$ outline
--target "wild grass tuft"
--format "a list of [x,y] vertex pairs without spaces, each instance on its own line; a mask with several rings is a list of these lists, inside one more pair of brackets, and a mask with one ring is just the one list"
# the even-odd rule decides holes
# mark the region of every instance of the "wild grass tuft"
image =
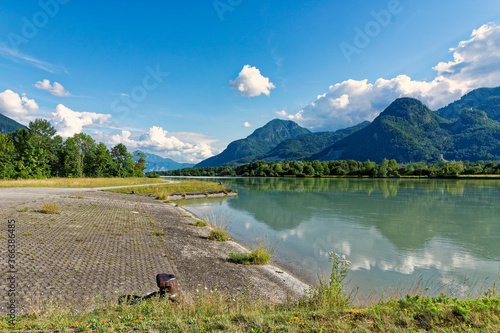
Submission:
[[271,259],[271,251],[265,247],[262,240],[251,252],[247,253],[229,252],[229,259],[234,262],[239,264],[250,265],[266,265]]
[[60,214],[61,212],[60,206],[56,203],[46,203],[41,206],[40,212],[46,214]]
[[208,225],[207,222],[206,222],[202,220],[197,220],[195,224],[196,226],[201,227],[206,227]]
[[208,239],[218,241],[225,241],[229,240],[228,228],[229,224],[229,216],[225,213],[221,211],[216,212],[211,211],[206,215],[204,220],[208,222],[211,225],[212,229],[209,234]]
[[151,233],[151,235],[160,236],[164,236],[165,234],[163,230],[158,229],[154,229]]

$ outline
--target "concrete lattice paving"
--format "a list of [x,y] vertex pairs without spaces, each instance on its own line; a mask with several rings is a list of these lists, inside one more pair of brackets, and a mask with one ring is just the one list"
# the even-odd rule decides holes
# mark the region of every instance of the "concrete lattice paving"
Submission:
[[[109,296],[133,293],[137,295],[146,294],[156,290],[155,275],[160,272],[174,272],[167,258],[167,246],[164,238],[153,233],[159,227],[146,211],[145,197],[127,196],[125,201],[122,195],[100,192],[79,192],[72,191],[67,195],[56,194],[42,195],[37,190],[32,201],[15,200],[15,195],[2,201],[1,214],[3,221],[0,231],[0,250],[2,254],[1,268],[5,279],[7,272],[7,219],[15,219],[17,246],[16,262],[17,270],[16,279],[17,307],[23,309],[49,299],[59,299],[75,303],[96,295],[105,295]],[[61,214],[45,214],[38,212],[43,203],[55,201],[61,206]],[[6,282],[0,289],[1,308],[7,304]],[[2,189],[2,192],[28,191],[26,189]],[[30,209],[25,212],[20,212],[26,207]]]

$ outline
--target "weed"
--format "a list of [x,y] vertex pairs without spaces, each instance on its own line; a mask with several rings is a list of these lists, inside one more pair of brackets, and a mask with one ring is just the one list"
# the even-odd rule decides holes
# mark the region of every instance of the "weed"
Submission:
[[195,224],[196,226],[201,227],[206,227],[208,225],[207,222],[206,222],[202,220],[197,220]]
[[29,207],[25,207],[19,210],[16,211],[18,212],[27,212],[29,209]]
[[156,229],[152,231],[151,234],[152,235],[159,236],[163,236],[165,235],[164,231],[157,229]]
[[344,281],[348,273],[349,267],[351,263],[342,256],[334,252],[330,252],[330,259],[333,265],[329,280],[328,282],[320,281],[320,285],[314,291],[310,300],[312,307],[325,308],[342,308],[346,306],[350,303],[350,299],[344,292]]
[[271,257],[271,251],[265,247],[262,241],[261,241],[258,246],[253,249],[250,253],[245,253],[231,252],[229,255],[229,259],[234,262],[239,264],[250,265],[266,265],[270,261]]
[[47,204],[43,204],[39,212],[46,214],[60,214],[61,212],[60,206],[56,203],[45,203]]
[[208,222],[211,225],[212,229],[209,234],[208,239],[212,240],[223,241],[227,241],[229,238],[228,230],[229,222],[229,215],[227,215],[221,211],[215,212],[211,211],[206,215],[204,220]]
[[229,239],[229,235],[225,232],[220,230],[211,230],[208,236],[208,239],[211,240],[223,242],[228,240]]

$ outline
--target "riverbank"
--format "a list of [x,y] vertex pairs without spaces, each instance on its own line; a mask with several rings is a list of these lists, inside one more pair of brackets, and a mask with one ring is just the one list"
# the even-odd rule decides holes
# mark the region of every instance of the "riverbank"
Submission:
[[[236,295],[250,286],[251,293],[272,302],[279,302],[291,297],[300,297],[305,291],[307,286],[280,269],[270,266],[262,267],[237,265],[228,261],[229,251],[242,250],[242,246],[234,242],[219,243],[207,240],[209,229],[194,226],[197,219],[190,213],[173,203],[165,203],[150,197],[98,191],[91,189],[17,188],[2,188],[0,192],[0,205],[3,220],[15,220],[15,234],[17,242],[16,267],[16,304],[18,313],[24,313],[45,307],[46,303],[57,300],[70,304],[91,303],[97,295],[110,299],[126,294],[145,295],[157,290],[155,276],[159,273],[171,273],[177,276],[183,293],[191,295],[198,289],[218,290]],[[4,283],[0,288],[1,312],[5,311],[9,300],[7,287]],[[60,207],[61,214],[42,214],[40,208],[49,203],[53,203]],[[7,252],[7,224],[2,224],[0,231],[0,249]],[[8,272],[7,261],[3,260],[0,265],[3,272]]]
[[[261,267],[236,265],[227,260],[227,252],[234,250],[243,250],[239,244],[231,242],[219,243],[205,239],[209,229],[192,225],[197,218],[174,203],[167,203],[145,196],[105,192],[88,189],[10,188],[0,190],[0,206],[3,218],[15,220],[19,250],[17,254],[16,297],[17,314],[15,327],[10,325],[8,316],[0,320],[0,330],[31,331],[35,330],[102,331],[196,332],[201,331],[255,332],[332,330],[346,332],[357,331],[420,330],[463,330],[475,328],[479,331],[495,331],[500,325],[500,301],[494,293],[484,300],[460,301],[448,298],[431,299],[414,296],[365,308],[354,307],[337,302],[342,289],[330,287],[305,298],[299,298],[307,286],[290,276],[296,284],[287,284],[287,273],[272,266]],[[182,297],[174,304],[165,300],[153,299],[135,305],[117,304],[118,296],[127,294],[146,295],[157,290],[154,278],[159,272],[172,273],[178,277]],[[39,213],[45,203],[57,203],[62,213],[51,215]],[[8,301],[6,285],[1,285],[2,314]],[[7,241],[5,227],[1,225],[0,241]],[[2,260],[1,267],[4,272],[6,263]]]

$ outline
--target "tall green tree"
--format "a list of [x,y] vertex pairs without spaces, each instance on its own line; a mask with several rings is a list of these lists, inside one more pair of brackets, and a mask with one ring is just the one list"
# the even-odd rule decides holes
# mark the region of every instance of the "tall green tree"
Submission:
[[0,179],[10,179],[15,178],[16,174],[15,148],[14,143],[10,135],[4,134],[0,134]]
[[65,140],[63,147],[61,151],[62,171],[62,175],[65,177],[81,177],[83,173],[83,160],[77,143],[74,137],[70,137]]
[[121,143],[111,148],[111,153],[112,163],[111,172],[113,176],[120,177],[129,177],[134,175],[134,162],[130,153],[128,153],[126,146]]
[[16,170],[20,178],[45,178],[50,176],[51,172],[48,155],[46,151],[38,139],[29,128],[24,128],[22,129],[18,129],[13,135],[13,140],[16,151]]
[[134,154],[135,159],[136,157],[136,161],[134,165],[134,176],[141,177],[144,175],[144,172],[147,166],[145,154],[139,151],[135,151]]

